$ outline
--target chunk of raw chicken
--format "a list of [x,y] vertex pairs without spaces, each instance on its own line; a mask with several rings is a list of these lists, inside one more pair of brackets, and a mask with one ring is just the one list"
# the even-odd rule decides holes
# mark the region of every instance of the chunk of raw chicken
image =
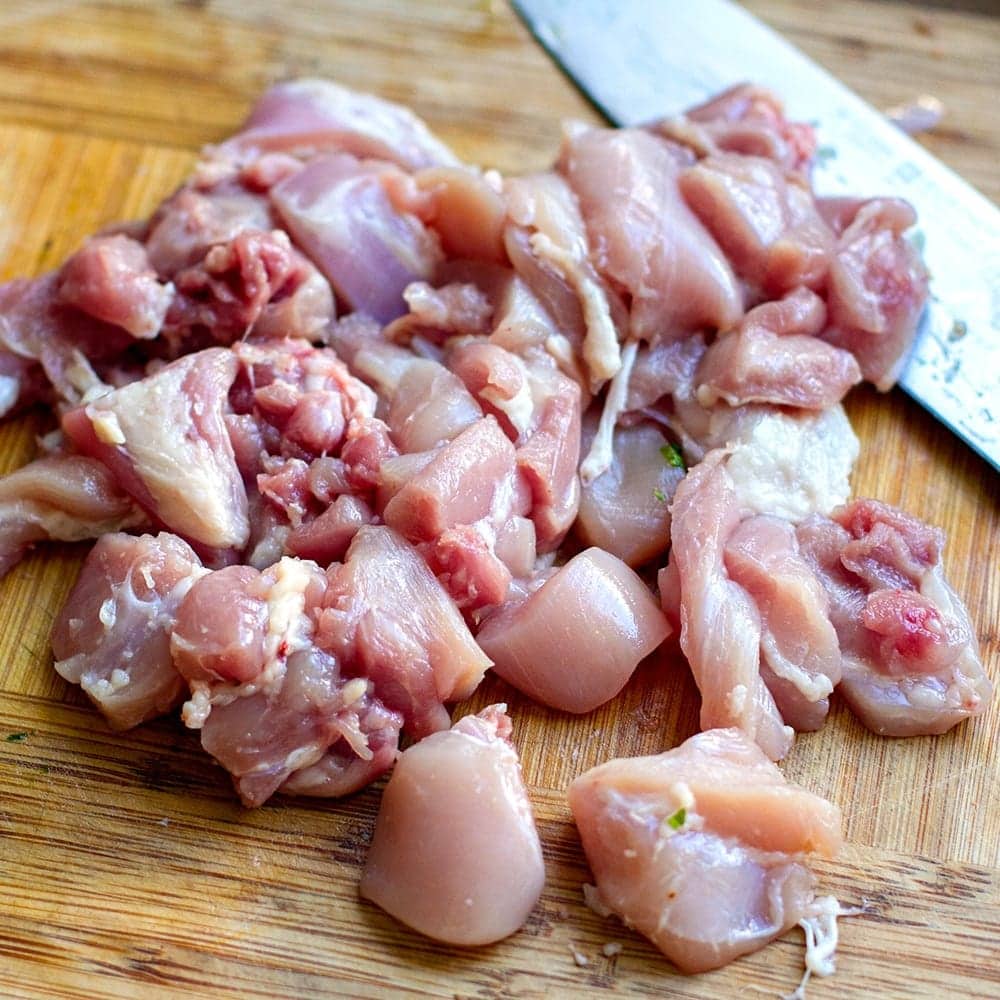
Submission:
[[430,279],[443,256],[436,235],[425,227],[415,215],[398,210],[391,201],[384,182],[399,168],[360,161],[345,153],[319,156],[271,190],[273,205],[297,244],[317,266],[349,307],[367,314],[385,324],[406,312],[403,290],[414,281]]
[[247,497],[223,416],[229,409],[228,392],[238,369],[236,356],[225,350],[214,348],[181,358],[144,379],[115,390],[65,415],[62,428],[77,448],[106,464],[118,481],[157,523],[193,542],[210,549],[242,548],[249,536]]
[[834,511],[829,519],[815,516],[798,527],[799,545],[829,595],[831,620],[838,633],[842,654],[843,679],[839,688],[855,713],[868,728],[881,735],[904,736],[942,733],[966,719],[984,712],[992,695],[992,685],[983,668],[974,630],[963,605],[944,577],[941,562],[943,534],[899,510],[875,500],[858,499]]
[[401,716],[384,708],[370,679],[348,674],[336,656],[314,644],[315,621],[326,587],[326,578],[315,564],[286,557],[262,573],[246,565],[228,567],[199,579],[178,610],[170,646],[178,672],[189,682],[191,695],[182,712],[186,724],[200,730],[202,746],[228,770],[243,803],[257,807],[289,782],[297,793],[330,796],[346,795],[369,783],[389,768],[395,759]]
[[701,157],[727,152],[766,158],[786,169],[807,170],[816,148],[817,142],[814,128],[810,124],[788,122],[782,103],[773,92],[752,84],[744,83],[732,87],[676,118],[659,121],[650,126],[651,130],[689,148]]
[[38,459],[0,479],[0,577],[7,573],[36,542],[44,540],[75,541],[96,538],[106,533],[144,526],[147,522],[146,515],[119,486],[107,468],[95,459],[71,454],[55,454]]
[[824,339],[855,354],[865,379],[884,392],[893,386],[903,368],[927,297],[929,275],[916,249],[903,235],[917,220],[912,206],[900,199],[886,198],[860,202],[835,200],[823,208],[836,224],[839,236],[828,279],[829,324],[823,334]]
[[628,336],[650,341],[681,338],[702,327],[727,330],[738,322],[743,312],[742,294],[730,265],[719,246],[683,200],[677,184],[681,171],[692,159],[686,151],[639,129],[603,129],[572,125],[565,136],[559,164],[578,198],[597,269],[608,281],[631,296]]
[[648,589],[638,575],[615,556],[593,547],[571,559],[534,591],[515,598],[491,614],[477,634],[477,641],[494,662],[494,670],[504,679],[533,698],[552,707],[573,713],[587,713],[615,696],[625,685],[640,662],[670,635],[670,626]]
[[766,298],[778,297],[800,286],[821,287],[829,269],[836,238],[818,210],[807,181],[800,175],[786,172],[769,159],[735,154],[721,154],[708,157],[681,173],[678,183],[687,203],[723,249],[737,274]]
[[732,406],[757,403],[821,410],[840,402],[852,386],[861,381],[861,372],[854,355],[817,337],[826,324],[826,308],[821,298],[807,289],[799,288],[781,300],[764,303],[748,312],[738,329],[724,333],[709,346],[696,375],[698,401],[707,408],[721,400]]
[[170,649],[170,634],[180,604],[197,580],[206,572],[189,544],[168,533],[135,537],[113,532],[102,536],[91,551],[66,602],[53,625],[52,642],[56,670],[64,679],[80,685],[114,729],[125,730],[169,711],[179,704],[185,690],[184,680],[173,665]]
[[151,339],[158,335],[173,297],[173,288],[169,283],[161,284],[149,261],[145,246],[123,234],[93,237],[64,263],[59,273],[58,296],[60,302],[75,307],[97,319],[120,327],[137,339]]
[[360,886],[361,894],[407,925],[431,938],[461,946],[486,945],[511,935],[523,925],[542,892],[545,874],[540,842],[521,775],[518,756],[511,743],[511,723],[501,703],[460,720],[450,730],[430,736],[403,752],[385,789]]
[[[632,567],[638,567],[666,551],[670,541],[670,521],[669,504],[685,471],[682,463],[672,464],[663,457],[672,446],[656,424],[648,422],[615,428],[613,439],[612,464],[603,474],[582,486],[580,507],[574,530],[585,544],[603,549],[616,556]],[[596,419],[589,417],[584,422],[584,448],[588,447],[596,429]]]
[[701,725],[704,730],[737,726],[773,760],[782,759],[793,744],[793,730],[783,722],[772,695],[760,674],[761,616],[750,595],[729,576],[725,568],[725,546],[744,515],[724,450],[713,451],[689,473],[677,488],[672,509],[671,560],[675,581],[661,581],[661,592],[665,595],[677,588],[679,595],[680,645],[690,665],[702,698]]
[[407,108],[372,95],[356,92],[326,79],[302,79],[282,82],[270,88],[256,103],[241,130],[221,147],[220,152],[229,155],[245,154],[249,151],[278,151],[307,157],[318,152],[345,152],[360,157],[393,161],[407,169],[458,164],[454,154],[430,133],[426,125]]
[[417,551],[398,534],[385,526],[364,526],[354,536],[343,565],[335,565],[328,570],[329,583],[318,618],[316,644],[373,681],[384,705],[402,714],[406,729],[417,738],[448,726],[449,718],[443,703],[467,698],[479,683],[491,662],[477,645],[453,601]]
[[675,749],[656,756],[613,760],[587,772],[572,783],[568,798],[602,903],[651,940],[683,973],[696,973],[716,968],[763,946],[807,916],[817,881],[804,860],[808,851],[831,858],[841,846],[840,809],[818,796],[791,784],[746,736],[733,728],[697,734]]

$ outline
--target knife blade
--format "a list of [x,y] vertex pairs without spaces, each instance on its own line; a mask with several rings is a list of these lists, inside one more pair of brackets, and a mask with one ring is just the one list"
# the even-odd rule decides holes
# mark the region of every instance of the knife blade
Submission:
[[790,119],[815,123],[826,155],[819,158],[812,179],[819,194],[892,194],[908,199],[916,208],[924,258],[932,276],[931,295],[899,385],[1000,471],[1000,210],[835,78],[747,12],[727,0],[511,0],[533,34],[598,109],[616,125],[632,125],[678,113],[737,83],[748,81],[768,87],[783,99]]

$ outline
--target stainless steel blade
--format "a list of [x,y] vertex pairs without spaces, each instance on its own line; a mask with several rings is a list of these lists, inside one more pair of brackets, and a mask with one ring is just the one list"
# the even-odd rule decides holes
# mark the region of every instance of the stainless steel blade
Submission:
[[932,294],[900,385],[996,468],[1000,470],[1000,210],[823,69],[744,10],[726,0],[512,0],[537,38],[605,115],[616,124],[630,125],[676,113],[737,82],[750,81],[769,87],[784,100],[790,118],[816,123],[823,153],[813,177],[821,194],[891,194],[907,198],[919,212],[918,234],[932,278]]

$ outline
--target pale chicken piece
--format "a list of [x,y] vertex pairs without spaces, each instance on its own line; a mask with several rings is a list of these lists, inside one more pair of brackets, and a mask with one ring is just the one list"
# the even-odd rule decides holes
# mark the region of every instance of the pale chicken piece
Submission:
[[899,510],[875,500],[858,499],[836,510],[827,518],[816,516],[800,524],[797,531],[800,548],[829,595],[831,620],[838,633],[842,654],[843,679],[839,689],[857,716],[873,732],[889,736],[937,734],[985,711],[994,691],[981,660],[974,630],[962,601],[946,581],[941,564],[942,533]]
[[839,237],[829,274],[827,294],[830,323],[822,335],[828,342],[854,353],[865,379],[884,392],[894,385],[904,366],[928,295],[929,274],[916,249],[903,234],[917,222],[912,205],[900,199],[883,198],[860,202],[836,199],[824,208],[837,227]]
[[125,730],[170,711],[181,702],[185,689],[184,680],[173,665],[169,640],[179,606],[197,580],[207,572],[190,546],[178,537],[165,533],[135,537],[118,533],[104,534],[90,552],[77,580],[53,626],[52,643],[56,671],[68,681],[79,684],[114,729]]
[[559,165],[578,199],[596,266],[605,279],[631,296],[628,336],[648,341],[678,339],[704,327],[725,330],[737,324],[743,313],[742,294],[732,269],[719,246],[683,200],[677,183],[681,172],[692,161],[689,152],[638,129],[604,129],[571,124],[565,134]]
[[273,205],[296,243],[317,266],[349,308],[364,312],[384,325],[407,311],[402,293],[412,282],[431,278],[442,258],[439,240],[415,215],[399,211],[391,201],[385,185],[398,169],[389,164],[362,162],[346,154],[330,154],[313,158],[304,168],[272,188],[270,195]]
[[343,564],[328,569],[329,584],[317,620],[317,645],[372,679],[386,707],[401,712],[406,729],[417,738],[448,726],[448,715],[442,703],[465,699],[478,685],[491,661],[476,644],[456,605],[417,551],[397,533],[384,526],[364,526],[356,533]]
[[145,526],[148,520],[146,515],[121,488],[105,466],[90,457],[61,453],[42,457],[0,478],[0,577],[9,572],[35,543],[45,540],[74,541],[97,538],[106,533]]
[[640,662],[669,636],[671,629],[652,595],[638,575],[615,556],[592,547],[574,557],[532,593],[515,598],[492,613],[477,634],[477,641],[494,662],[494,670],[504,679],[539,702],[574,714],[588,712],[611,699],[623,688]]
[[445,943],[462,946],[481,946],[503,939],[522,927],[539,898],[546,878],[541,847],[516,752],[510,740],[512,727],[502,703],[460,720],[450,730],[430,736],[403,752],[385,789],[360,886],[361,895],[418,932]]
[[281,82],[271,87],[256,103],[240,131],[217,149],[221,154],[243,155],[250,151],[275,151],[308,157],[319,152],[344,152],[360,157],[394,161],[405,169],[458,164],[454,154],[430,132],[425,123],[406,107],[369,94],[357,92],[326,79],[306,78]]
[[445,444],[483,418],[483,411],[458,377],[441,364],[430,359],[413,358],[400,378],[389,399],[387,421],[395,443],[403,453],[427,451]]
[[[682,463],[674,459],[669,441],[656,424],[644,422],[616,428],[614,432],[611,466],[600,476],[582,486],[580,508],[574,527],[575,534],[588,546],[596,546],[616,556],[632,567],[640,566],[666,551],[670,541],[670,504],[677,486],[685,473]],[[583,444],[586,450],[596,430],[596,418],[591,414],[584,419]]]
[[759,403],[815,410],[825,409],[841,401],[849,389],[861,381],[861,371],[853,355],[817,337],[825,326],[827,310],[821,298],[806,288],[799,288],[780,300],[762,304],[749,311],[738,328],[720,335],[709,347],[696,373],[698,402],[708,408],[720,400],[732,406]]
[[799,550],[793,525],[776,517],[756,516],[743,521],[726,541],[725,562],[727,574],[751,596],[761,617],[761,672],[785,722],[799,732],[819,729],[827,716],[830,694],[841,678],[841,657],[838,636],[831,622],[828,595]]
[[[540,268],[561,279],[577,299],[585,330],[582,346],[582,356],[590,375],[591,388],[595,390],[619,370],[621,363],[618,334],[612,315],[607,288],[593,266],[585,228],[574,194],[565,180],[554,172],[507,179],[504,190],[510,222],[527,241],[527,249]],[[532,272],[520,271],[522,277],[531,285]],[[518,256],[512,255],[514,266],[518,271]]]
[[736,273],[767,298],[778,297],[798,287],[820,288],[830,267],[836,237],[817,208],[807,181],[799,175],[786,172],[769,159],[735,154],[718,154],[706,158],[681,173],[678,183],[685,200],[725,252]]
[[242,548],[249,538],[248,500],[224,419],[229,409],[228,392],[238,370],[237,358],[229,351],[213,348],[179,359],[146,378],[113,391],[65,415],[62,428],[78,449],[102,461],[153,520],[192,542],[213,549]]
[[576,778],[569,790],[570,805],[596,883],[600,902],[653,942],[683,973],[697,973],[716,968],[759,949],[809,915],[817,883],[803,856],[810,851],[832,858],[842,844],[840,810],[825,799],[787,782],[776,766],[738,729],[715,729],[692,737],[676,749],[654,756],[612,760]]
[[729,454],[723,449],[713,451],[683,479],[677,489],[672,509],[671,559],[679,588],[680,645],[689,663],[702,698],[701,725],[704,730],[730,726],[742,729],[773,761],[783,758],[791,748],[795,732],[782,721],[773,697],[760,674],[761,617],[750,595],[726,574],[725,545],[745,514],[733,478],[728,469]]
[[94,236],[64,263],[59,273],[58,296],[60,302],[73,306],[100,320],[122,328],[137,339],[150,339],[158,336],[175,291],[170,283],[160,283],[142,244],[125,235]]

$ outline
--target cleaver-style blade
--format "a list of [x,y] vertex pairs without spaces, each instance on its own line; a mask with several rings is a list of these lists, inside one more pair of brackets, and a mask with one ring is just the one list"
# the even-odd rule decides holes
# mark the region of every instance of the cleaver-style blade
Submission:
[[911,395],[1000,471],[1000,210],[832,76],[744,10],[725,0],[512,0],[532,32],[578,86],[614,124],[631,125],[676,114],[734,84],[747,81],[771,88],[784,102],[790,119],[815,123],[822,148],[812,179],[820,194],[895,195],[908,199],[918,211],[917,238],[932,276],[931,296],[900,384]]

